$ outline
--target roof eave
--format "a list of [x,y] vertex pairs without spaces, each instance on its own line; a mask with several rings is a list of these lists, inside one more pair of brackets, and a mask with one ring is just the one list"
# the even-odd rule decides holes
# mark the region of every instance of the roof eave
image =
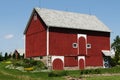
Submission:
[[48,27],[58,28],[62,28],[71,29],[80,30],[93,31],[102,32],[106,32],[111,33],[111,30],[94,30],[86,29],[74,28],[70,27],[72,28],[64,27],[56,26],[58,27],[54,26],[48,25]]

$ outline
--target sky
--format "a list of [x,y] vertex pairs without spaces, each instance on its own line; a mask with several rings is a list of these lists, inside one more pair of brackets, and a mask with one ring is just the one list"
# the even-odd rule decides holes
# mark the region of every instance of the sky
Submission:
[[120,0],[0,0],[0,52],[3,52],[3,54],[6,52],[12,52],[16,49],[24,48],[24,37],[23,33],[25,29],[25,28],[30,16],[33,9],[33,8],[37,7],[51,9],[66,11],[79,13],[86,14],[94,15],[100,20],[107,26],[111,29],[111,43],[112,43],[116,36],[119,35],[120,35],[120,29],[119,31],[120,23]]

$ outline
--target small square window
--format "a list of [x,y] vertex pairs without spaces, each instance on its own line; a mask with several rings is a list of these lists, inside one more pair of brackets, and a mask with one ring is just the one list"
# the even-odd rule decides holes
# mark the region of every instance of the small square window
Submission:
[[78,60],[78,57],[76,55],[75,60]]
[[72,46],[73,48],[77,48],[78,46],[78,44],[77,43],[73,43]]
[[43,59],[43,56],[40,56],[40,59]]
[[87,48],[91,48],[91,44],[88,43],[87,46]]

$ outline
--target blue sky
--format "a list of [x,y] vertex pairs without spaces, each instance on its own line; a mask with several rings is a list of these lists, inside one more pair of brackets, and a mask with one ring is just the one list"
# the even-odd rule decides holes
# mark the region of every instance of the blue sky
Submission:
[[74,12],[87,14],[91,14],[97,16],[98,18],[99,19],[112,30],[111,37],[111,43],[115,37],[120,34],[119,28],[120,26],[120,0],[0,0],[0,52],[4,52],[2,53],[8,52],[8,53],[14,50],[14,49],[23,48],[24,48],[24,38],[23,33],[26,26],[27,22],[34,7],[37,7],[46,8],[60,10]]

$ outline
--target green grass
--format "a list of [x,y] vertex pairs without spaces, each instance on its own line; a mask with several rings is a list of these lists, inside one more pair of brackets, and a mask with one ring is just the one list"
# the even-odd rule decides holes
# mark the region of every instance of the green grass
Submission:
[[3,62],[1,63],[0,64],[0,80],[65,80],[65,78],[61,76],[62,77],[50,77],[48,76],[48,72],[33,72],[35,73],[29,72],[22,72],[18,70],[8,69],[4,67],[7,65],[9,65]]
[[93,77],[87,77],[86,80],[120,80],[120,76],[95,76]]

